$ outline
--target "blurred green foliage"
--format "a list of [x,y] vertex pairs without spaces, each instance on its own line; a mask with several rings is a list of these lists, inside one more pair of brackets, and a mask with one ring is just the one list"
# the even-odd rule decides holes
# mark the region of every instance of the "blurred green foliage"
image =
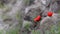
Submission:
[[4,30],[0,30],[0,34],[4,34]]
[[6,32],[6,34],[19,34],[20,25],[19,27],[19,25],[15,27],[13,27]]
[[31,0],[24,0],[24,2],[26,6],[29,5],[29,1]]
[[32,34],[40,34],[40,31],[38,30],[32,30]]
[[0,1],[0,8],[4,8],[4,4]]

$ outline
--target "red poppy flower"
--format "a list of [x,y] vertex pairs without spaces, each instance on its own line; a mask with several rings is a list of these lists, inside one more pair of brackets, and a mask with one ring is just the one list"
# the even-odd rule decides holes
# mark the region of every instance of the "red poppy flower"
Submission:
[[53,12],[48,12],[47,14],[50,18],[53,14]]
[[36,22],[40,21],[41,17],[39,14],[34,20]]

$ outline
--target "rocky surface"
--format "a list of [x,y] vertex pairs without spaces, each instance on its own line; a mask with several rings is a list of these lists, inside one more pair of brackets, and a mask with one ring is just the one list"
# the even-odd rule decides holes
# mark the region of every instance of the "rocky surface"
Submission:
[[[34,32],[38,32],[38,34],[41,32],[41,34],[46,34],[47,31],[49,31],[51,34],[53,34],[54,32],[52,33],[50,31],[52,27],[56,27],[57,28],[58,26],[57,26],[59,23],[58,22],[60,21],[60,14],[59,14],[60,8],[59,7],[60,7],[60,3],[58,1],[57,2],[54,1],[54,2],[52,2],[48,0],[48,1],[46,2],[46,0],[45,1],[44,0],[42,1],[42,0],[0,0],[0,32],[1,34],[25,34],[26,33],[26,34],[36,34]],[[41,21],[40,21],[36,23],[37,25],[36,27],[34,27],[35,23],[33,20],[36,16],[41,15],[42,16]],[[47,17],[47,12],[50,11],[54,12],[54,15],[51,18],[50,17]],[[49,3],[50,3],[50,6]],[[47,3],[48,3],[48,4]],[[58,4],[57,4],[58,3]],[[57,25],[56,25],[57,24]],[[46,31],[46,32],[45,31]],[[37,33],[36,33],[37,34]]]

